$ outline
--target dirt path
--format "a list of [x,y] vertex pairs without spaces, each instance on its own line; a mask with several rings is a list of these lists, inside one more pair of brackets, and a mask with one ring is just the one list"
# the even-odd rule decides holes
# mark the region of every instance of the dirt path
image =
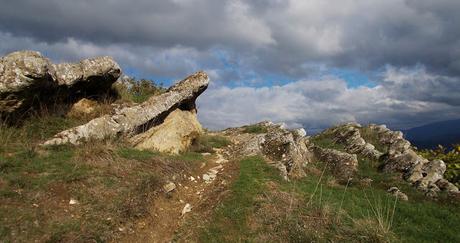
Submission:
[[[229,147],[222,149],[215,149],[215,154],[205,155],[205,160],[198,171],[191,175],[187,175],[180,183],[175,183],[176,188],[172,191],[168,193],[163,193],[156,198],[152,203],[150,211],[150,216],[137,221],[133,229],[126,233],[122,239],[116,242],[169,242],[173,240],[181,240],[189,241],[196,237],[198,224],[204,224],[210,217],[215,207],[226,193],[228,184],[236,177],[238,170],[236,163],[230,157]],[[187,221],[193,221],[193,227],[187,226]]]

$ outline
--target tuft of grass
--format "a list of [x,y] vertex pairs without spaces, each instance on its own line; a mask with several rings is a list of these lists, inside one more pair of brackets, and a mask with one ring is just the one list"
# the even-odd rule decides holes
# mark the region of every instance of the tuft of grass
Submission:
[[267,133],[268,131],[267,127],[261,125],[255,124],[253,125],[251,125],[245,126],[243,132],[248,133],[259,134],[263,133]]
[[341,144],[335,143],[332,139],[332,138],[322,135],[318,135],[311,138],[311,141],[313,144],[322,148],[333,149],[341,151],[345,151],[345,147]]
[[190,146],[189,151],[200,153],[214,153],[214,148],[222,148],[232,143],[226,138],[222,136],[214,135],[210,135],[204,134],[206,135],[202,135],[193,141],[192,145]]
[[130,78],[121,83],[115,83],[113,86],[122,101],[126,101],[130,102],[141,103],[149,99],[150,97],[162,94],[166,91],[162,84],[158,84],[151,80],[143,79],[137,80],[134,78]]

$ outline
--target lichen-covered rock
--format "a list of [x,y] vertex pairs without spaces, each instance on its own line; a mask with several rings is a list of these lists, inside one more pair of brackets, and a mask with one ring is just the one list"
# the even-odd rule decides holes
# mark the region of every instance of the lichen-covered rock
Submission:
[[11,113],[23,107],[31,104],[34,99],[39,99],[42,92],[46,92],[57,87],[57,84],[54,82],[55,72],[54,68],[49,60],[43,57],[39,52],[29,51],[20,51],[8,54],[0,59],[0,113]]
[[453,193],[458,193],[459,191],[459,189],[452,183],[445,179],[441,179],[437,181],[436,184],[441,190],[446,191]]
[[[426,192],[426,196],[435,197],[440,189],[437,184],[438,181],[442,181],[446,168],[445,163],[441,160],[436,160],[430,161],[415,152],[411,147],[410,142],[405,139],[404,138],[402,133],[398,131],[392,131],[384,125],[377,125],[371,124],[368,128],[376,133],[380,143],[388,146],[388,153],[384,156],[382,156],[382,170],[388,172],[398,172],[402,173],[405,179],[415,185],[420,189]],[[459,190],[452,183],[447,186],[443,186],[442,190],[454,191]]]
[[347,182],[353,178],[358,170],[358,160],[356,154],[351,154],[339,151],[334,149],[330,149],[322,148],[317,146],[313,146],[313,153],[316,160],[324,163],[328,167],[326,167],[339,181],[343,182]]
[[268,130],[261,145],[262,151],[271,161],[277,161],[286,167],[288,176],[292,178],[300,178],[305,176],[304,166],[308,163],[307,157],[309,152],[306,146],[305,137],[300,137],[298,133],[294,131],[290,131],[281,127],[272,126]]
[[104,86],[108,87],[120,77],[121,73],[121,69],[117,63],[112,58],[107,56],[98,57],[81,60],[79,63],[63,63],[54,65],[54,69],[56,70],[56,80],[59,85],[64,85],[69,87],[82,86]]
[[157,126],[151,128],[145,132],[135,136],[130,139],[135,148],[143,150],[154,150],[168,153],[177,154],[181,152],[185,152],[194,140],[203,132],[201,125],[198,121],[194,111],[185,111],[178,109],[176,109],[167,116],[163,123]]
[[85,59],[78,63],[74,64],[52,64],[50,60],[42,56],[39,52],[31,51],[19,51],[8,54],[0,59],[0,115],[7,115],[22,110],[29,109],[33,105],[39,103],[45,103],[59,99],[80,98],[86,95],[106,94],[111,86],[118,78],[121,74],[121,70],[117,63],[110,57],[100,57]]
[[355,154],[360,154],[367,157],[374,159],[378,159],[383,153],[375,149],[375,146],[367,142],[363,139],[359,130],[361,127],[361,125],[354,123],[348,123],[328,130],[327,132],[332,133],[334,138],[334,142],[345,145],[345,149],[348,153]]
[[282,176],[287,180],[290,178],[299,178],[305,176],[305,168],[312,159],[312,154],[308,148],[308,138],[302,135],[306,134],[299,129],[293,130],[286,129],[282,124],[275,124],[271,122],[262,122],[252,126],[259,126],[263,132],[258,134],[245,132],[245,127],[226,129],[223,133],[232,137],[234,141],[236,153],[242,156],[262,155],[266,158],[268,163],[279,169]]
[[105,115],[94,119],[83,125],[60,132],[51,139],[45,142],[44,145],[77,144],[89,139],[101,139],[123,135],[131,137],[135,135],[146,131],[152,127],[161,124],[167,116],[171,112],[178,108],[185,110],[195,110],[195,99],[207,88],[209,81],[208,76],[203,72],[198,72],[181,81],[173,86],[165,93],[158,96],[154,96],[139,105],[124,108],[115,112],[113,115]]

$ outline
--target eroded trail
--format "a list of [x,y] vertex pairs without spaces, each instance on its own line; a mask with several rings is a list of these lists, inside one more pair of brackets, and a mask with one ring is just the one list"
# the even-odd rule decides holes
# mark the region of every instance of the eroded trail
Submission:
[[[222,149],[215,149],[215,154],[206,154],[198,172],[191,173],[187,175],[184,174],[180,180],[172,180],[175,186],[174,190],[162,193],[156,197],[152,203],[149,216],[138,220],[132,230],[126,233],[122,239],[118,239],[117,242],[153,242],[188,241],[193,240],[197,235],[197,230],[200,226],[205,224],[210,217],[215,207],[227,193],[227,187],[236,176],[238,171],[237,165],[232,158],[230,151],[230,146]],[[189,224],[194,224],[190,228]]]

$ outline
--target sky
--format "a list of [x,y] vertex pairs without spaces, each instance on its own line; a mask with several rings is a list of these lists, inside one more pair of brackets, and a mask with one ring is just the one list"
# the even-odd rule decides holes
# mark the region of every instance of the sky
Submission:
[[37,50],[55,62],[69,62],[100,55],[111,55],[122,67],[126,75],[141,78],[147,78],[169,85],[199,70],[207,71],[211,79],[210,87],[197,100],[199,119],[206,128],[219,129],[267,120],[286,123],[290,127],[302,127],[313,133],[335,124],[352,121],[363,123],[383,123],[393,128],[404,129],[436,121],[460,118],[460,0],[320,0],[116,0],[0,0],[0,56],[21,49]]

